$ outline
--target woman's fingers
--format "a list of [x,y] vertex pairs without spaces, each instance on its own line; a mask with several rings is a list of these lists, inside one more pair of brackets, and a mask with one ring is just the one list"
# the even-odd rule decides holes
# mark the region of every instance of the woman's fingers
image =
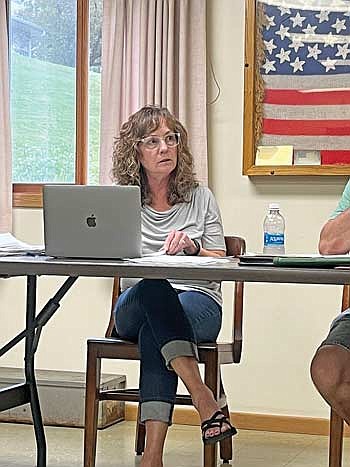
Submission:
[[167,254],[169,254],[173,255],[178,253],[191,246],[191,240],[186,233],[179,231],[173,231],[171,232],[170,232],[165,242],[164,247],[166,250]]
[[176,231],[172,230],[168,235],[164,243],[164,245],[163,247],[166,253],[168,253],[170,246],[170,245],[172,241]]

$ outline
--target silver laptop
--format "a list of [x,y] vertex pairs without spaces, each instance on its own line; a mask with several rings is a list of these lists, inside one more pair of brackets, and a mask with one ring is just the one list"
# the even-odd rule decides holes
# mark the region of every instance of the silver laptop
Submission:
[[43,189],[45,253],[50,256],[76,258],[98,258],[121,259],[141,256],[141,226],[140,189],[136,186],[92,186],[70,185],[45,185]]

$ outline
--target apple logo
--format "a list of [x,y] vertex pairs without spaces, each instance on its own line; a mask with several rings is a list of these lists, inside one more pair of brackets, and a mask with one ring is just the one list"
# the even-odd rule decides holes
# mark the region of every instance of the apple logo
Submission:
[[90,227],[96,227],[97,223],[96,222],[96,218],[94,214],[90,214],[92,215],[86,218],[86,222],[89,228]]

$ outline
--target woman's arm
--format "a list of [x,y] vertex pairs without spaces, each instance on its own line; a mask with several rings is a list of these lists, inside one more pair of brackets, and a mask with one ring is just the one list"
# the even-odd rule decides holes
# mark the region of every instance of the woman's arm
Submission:
[[188,255],[197,255],[211,257],[220,257],[225,256],[226,252],[220,210],[212,193],[208,188],[200,187],[194,193],[194,198],[189,206],[191,210],[188,214],[192,225],[198,225],[199,229],[191,227],[190,232],[192,231],[193,239],[184,231],[173,230],[168,234],[163,247],[167,254],[174,255],[180,252],[183,252]]
[[195,254],[199,256],[212,257],[222,257],[226,255],[226,251],[222,250],[218,250],[206,249],[202,247],[200,247],[199,251],[197,254],[197,247],[193,241],[191,240],[192,244],[190,248],[185,248],[184,251],[185,253],[190,255]]
[[217,257],[223,257],[226,255],[226,251],[220,250],[210,250],[202,248],[201,249],[199,253],[200,256]]
[[195,242],[188,236],[186,232],[173,230],[169,234],[164,244],[164,249],[167,254],[174,255],[180,252],[184,251],[188,255],[210,256],[215,257],[225,256],[225,251],[221,250],[212,250],[206,249],[200,246],[199,252],[197,253],[198,248]]

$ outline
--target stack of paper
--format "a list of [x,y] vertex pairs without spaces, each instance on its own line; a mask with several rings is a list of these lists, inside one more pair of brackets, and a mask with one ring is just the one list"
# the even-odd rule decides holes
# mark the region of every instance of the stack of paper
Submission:
[[17,239],[10,233],[0,233],[0,257],[3,256],[21,255],[28,254],[39,254],[44,251],[44,247],[41,245],[31,245],[21,241]]
[[154,265],[162,266],[193,265],[221,264],[227,262],[238,262],[238,260],[233,258],[221,257],[214,257],[192,256],[176,255],[158,254],[154,254],[138,258],[132,258],[127,260],[137,263],[143,263],[145,264],[150,263]]

